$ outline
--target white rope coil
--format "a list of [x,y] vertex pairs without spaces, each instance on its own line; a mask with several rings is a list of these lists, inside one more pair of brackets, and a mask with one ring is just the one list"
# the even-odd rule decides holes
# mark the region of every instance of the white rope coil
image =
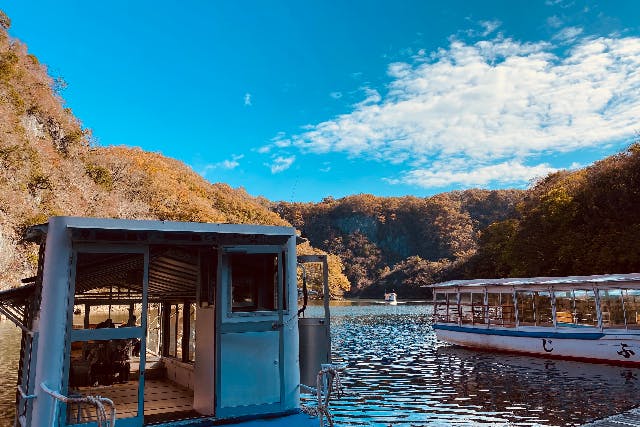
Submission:
[[[329,404],[332,392],[335,388],[338,397],[342,397],[342,384],[340,379],[339,370],[334,367],[326,367],[318,372],[316,379],[316,389],[317,405],[313,407],[301,405],[301,409],[305,414],[319,418],[319,423],[320,427],[324,427],[325,423],[325,417],[329,427],[334,427],[334,423],[333,418],[329,410]],[[326,393],[323,399],[324,380],[325,375],[327,379],[326,388]],[[310,387],[304,387],[308,389],[313,389]]]
[[[97,427],[115,427],[115,423],[116,413],[115,406],[112,400],[99,396],[90,396],[76,397],[67,397],[67,403],[83,404],[84,403],[94,406],[96,411],[96,419]],[[105,405],[110,407],[111,416],[108,421],[105,406]]]
[[[67,404],[88,404],[95,407],[96,413],[96,419],[97,427],[115,427],[116,413],[116,409],[112,400],[104,397],[98,396],[69,397],[52,390],[43,383],[42,382],[41,388],[48,394],[57,400]],[[110,407],[111,416],[108,421],[105,406],[105,405]]]

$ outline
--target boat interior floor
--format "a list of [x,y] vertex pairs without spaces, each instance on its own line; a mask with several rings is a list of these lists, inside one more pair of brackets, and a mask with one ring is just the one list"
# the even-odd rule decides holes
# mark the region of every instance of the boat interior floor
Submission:
[[[145,379],[144,406],[144,423],[148,424],[193,418],[202,416],[193,410],[193,391],[164,378],[159,379]],[[106,387],[102,386],[94,387],[80,387],[74,391],[80,395],[101,396],[112,400],[116,407],[117,418],[136,417],[138,408],[138,381],[128,381],[124,383],[116,384]],[[87,404],[70,405],[68,412],[69,420],[82,422],[95,421],[95,408]]]

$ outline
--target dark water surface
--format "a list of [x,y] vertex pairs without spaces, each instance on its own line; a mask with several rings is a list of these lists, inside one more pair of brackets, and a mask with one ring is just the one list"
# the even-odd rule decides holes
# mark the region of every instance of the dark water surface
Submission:
[[[431,306],[403,304],[395,306],[370,304],[332,307],[333,362],[345,362],[349,366],[342,377],[346,395],[331,403],[333,413],[339,425],[381,426],[514,425],[568,426],[581,424],[627,410],[640,404],[640,370],[599,364],[592,364],[471,351],[438,342],[430,325]],[[311,314],[319,312],[314,306]]]
[[[556,426],[577,425],[627,410],[640,404],[640,370],[621,367],[468,351],[438,342],[430,325],[431,306],[404,304],[393,306],[378,304],[347,304],[332,307],[332,332],[334,362],[346,362],[349,366],[342,377],[346,395],[332,402],[332,411],[339,425],[358,426],[433,426],[466,425],[504,426],[527,425]],[[12,422],[20,338],[20,330],[7,321],[0,321],[0,426],[10,426]],[[308,316],[319,315],[320,307],[309,307]]]
[[14,407],[16,395],[17,376],[20,348],[21,330],[8,320],[0,320],[0,426],[5,427],[12,426],[15,412]]

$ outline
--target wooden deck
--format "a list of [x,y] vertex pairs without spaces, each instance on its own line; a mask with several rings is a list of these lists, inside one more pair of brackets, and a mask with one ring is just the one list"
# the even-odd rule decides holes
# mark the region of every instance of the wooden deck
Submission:
[[[179,419],[198,415],[193,412],[193,391],[165,379],[148,379],[145,383],[144,406],[144,417],[163,418],[161,414],[172,415],[169,419]],[[117,418],[126,418],[138,416],[138,381],[129,381],[129,382],[110,386],[88,387],[82,387],[77,390],[78,395],[101,396],[112,400],[116,407]],[[95,421],[95,407],[85,404],[68,405],[68,418],[70,422],[77,423]]]

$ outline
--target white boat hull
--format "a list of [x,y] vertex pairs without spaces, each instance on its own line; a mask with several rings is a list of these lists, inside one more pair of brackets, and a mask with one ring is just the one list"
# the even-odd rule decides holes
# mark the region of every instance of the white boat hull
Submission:
[[434,328],[438,339],[461,346],[485,350],[528,354],[537,356],[594,362],[630,365],[640,365],[640,330],[637,335],[624,330],[614,331],[602,331],[590,328],[586,331],[553,329],[540,327],[501,328],[488,328],[484,326],[460,326],[435,324]]

